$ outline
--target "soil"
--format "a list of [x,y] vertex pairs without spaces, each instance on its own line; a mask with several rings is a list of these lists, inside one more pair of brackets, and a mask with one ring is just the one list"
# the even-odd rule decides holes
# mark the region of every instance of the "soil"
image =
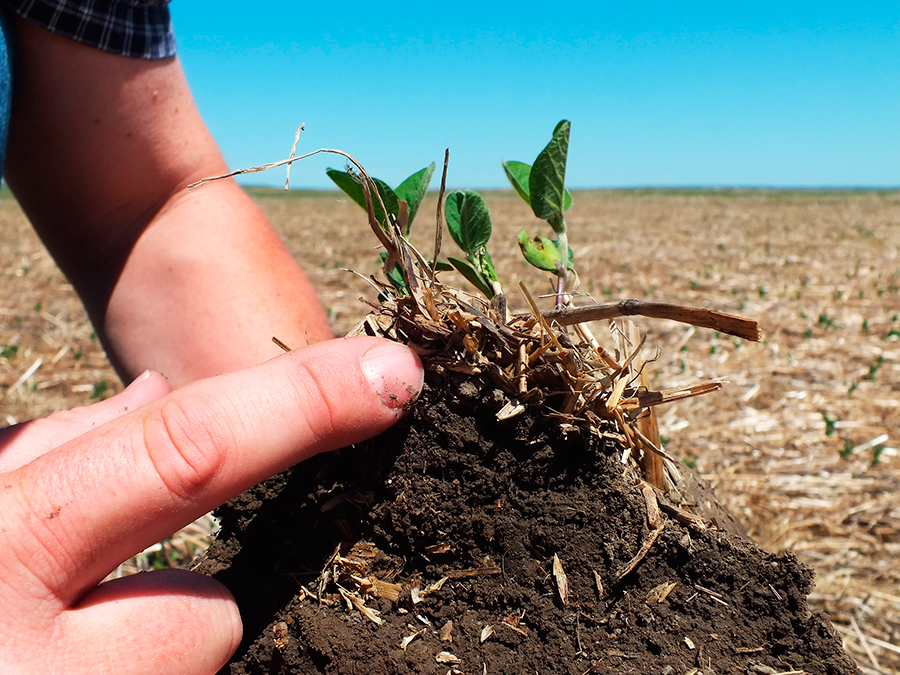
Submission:
[[[583,287],[599,301],[639,298],[704,306],[761,320],[765,343],[740,343],[711,331],[693,331],[673,322],[634,319],[648,339],[648,349],[661,352],[651,376],[653,389],[676,388],[719,376],[729,381],[722,391],[657,408],[668,454],[689,462],[714,485],[720,499],[745,522],[754,539],[772,551],[791,549],[818,572],[810,604],[829,613],[847,646],[865,669],[900,675],[900,564],[900,476],[897,431],[900,427],[900,265],[900,194],[896,191],[607,190],[577,191],[570,221]],[[0,190],[0,269],[7,279],[0,308],[0,423],[11,424],[108,397],[122,389],[71,286],[54,263],[6,189]],[[337,335],[347,334],[366,310],[357,298],[372,296],[367,283],[341,269],[354,269],[365,276],[378,273],[378,258],[369,237],[361,236],[360,209],[335,193],[251,189],[252,194],[315,284]],[[536,296],[545,291],[520,256],[515,237],[520,228],[535,229],[533,217],[513,191],[485,193],[493,216],[492,258],[510,287],[523,280]],[[124,564],[118,574],[187,563],[199,542],[195,530],[164,540],[162,553],[142,554]],[[435,194],[429,194],[413,233],[414,243],[427,254],[433,246],[428,214],[434,214]],[[886,436],[886,443],[872,447],[870,441]],[[321,223],[328,223],[328,237],[321,237]]]
[[217,511],[223,530],[196,568],[219,579],[234,593],[245,621],[244,642],[222,673],[519,674],[651,673],[656,675],[804,673],[826,675],[858,673],[825,614],[811,611],[807,603],[814,573],[791,553],[772,555],[741,536],[714,527],[652,514],[639,481],[620,462],[622,448],[616,439],[561,426],[557,418],[530,411],[500,422],[495,414],[506,402],[503,393],[479,379],[429,373],[426,390],[402,422],[375,440],[315,458],[248,491]]

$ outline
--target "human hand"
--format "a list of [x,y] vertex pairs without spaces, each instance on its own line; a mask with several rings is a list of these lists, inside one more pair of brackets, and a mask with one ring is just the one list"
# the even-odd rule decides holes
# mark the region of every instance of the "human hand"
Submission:
[[210,578],[180,570],[151,572],[99,583],[121,562],[261,480],[315,454],[358,442],[387,429],[421,388],[424,375],[417,357],[406,347],[369,337],[327,341],[286,354],[253,368],[197,382],[171,393],[162,375],[146,372],[115,398],[0,431],[0,673],[62,674],[215,673],[235,650],[241,638],[240,616],[229,592]]

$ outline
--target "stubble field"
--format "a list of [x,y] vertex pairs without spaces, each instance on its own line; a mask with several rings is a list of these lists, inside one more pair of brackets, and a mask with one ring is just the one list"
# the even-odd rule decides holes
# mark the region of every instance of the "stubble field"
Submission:
[[[671,322],[634,318],[647,337],[646,355],[659,354],[650,369],[652,388],[674,388],[715,377],[728,381],[721,392],[672,404],[658,411],[667,452],[695,466],[714,484],[721,500],[744,520],[755,539],[771,551],[790,548],[818,571],[812,604],[828,611],[865,673],[900,673],[900,296],[900,194],[885,192],[578,191],[568,221],[585,303],[635,298],[706,307],[759,320],[765,334],[763,343],[749,343]],[[0,423],[9,424],[106,397],[121,389],[72,290],[36,238],[13,199],[0,199],[0,272],[6,277],[0,311]],[[378,255],[360,209],[338,194],[257,190],[252,193],[314,282],[337,335],[348,332],[366,312],[359,297],[375,298],[362,277],[378,272]],[[548,282],[522,261],[514,237],[522,226],[534,234],[538,225],[512,191],[485,194],[495,222],[491,252],[513,308],[523,312],[526,303],[513,291],[521,278],[535,296],[549,291]],[[433,249],[434,195],[420,209],[412,242],[428,257]],[[593,327],[598,336],[609,334],[605,324]],[[454,246],[445,236],[445,251]]]

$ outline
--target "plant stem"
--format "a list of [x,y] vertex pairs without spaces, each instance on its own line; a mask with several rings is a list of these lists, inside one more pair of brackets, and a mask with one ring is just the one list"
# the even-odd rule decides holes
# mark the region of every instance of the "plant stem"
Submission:
[[558,281],[557,286],[557,290],[556,305],[558,309],[565,307],[565,297],[567,294],[567,273],[569,258],[569,251],[566,227],[564,219],[561,222],[561,230],[559,234],[557,246],[559,250],[561,260],[557,270]]

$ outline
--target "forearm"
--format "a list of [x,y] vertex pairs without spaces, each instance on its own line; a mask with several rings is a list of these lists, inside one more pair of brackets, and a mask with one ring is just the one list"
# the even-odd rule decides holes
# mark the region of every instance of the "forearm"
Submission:
[[148,367],[166,373],[175,387],[200,377],[251,365],[278,353],[270,338],[275,335],[293,347],[330,337],[327,322],[309,283],[253,202],[231,180],[214,183],[187,194],[184,189],[190,182],[228,170],[199,115],[176,59],[149,62],[113,56],[77,44],[18,20],[22,67],[13,106],[5,174],[32,223],[82,298],[113,363],[126,381]]
[[208,184],[196,192],[179,194],[154,219],[134,245],[109,298],[105,313],[94,321],[103,334],[105,345],[122,377],[127,379],[150,367],[164,373],[175,386],[203,377],[255,364],[281,352],[271,339],[275,335],[293,348],[332,337],[329,326],[314,289],[257,207],[242,191],[230,182]]

